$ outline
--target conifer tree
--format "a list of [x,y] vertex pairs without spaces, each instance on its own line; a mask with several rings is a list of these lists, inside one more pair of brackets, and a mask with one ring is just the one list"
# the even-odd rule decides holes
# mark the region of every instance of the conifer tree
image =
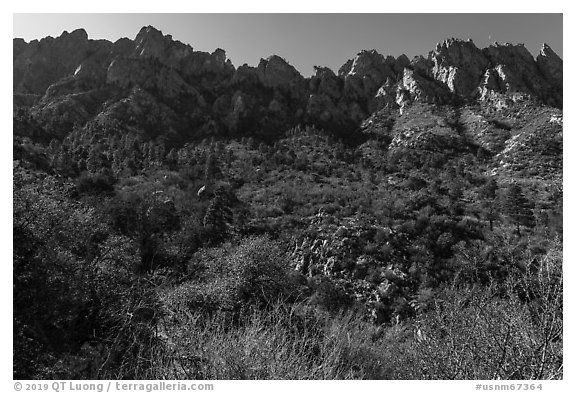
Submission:
[[206,184],[213,182],[217,178],[220,173],[218,162],[216,155],[211,151],[207,156],[205,163],[204,172],[204,180]]
[[493,227],[494,221],[498,219],[498,204],[496,199],[498,187],[497,181],[492,177],[480,190],[479,194],[482,199],[481,202],[481,206],[486,219],[489,221],[490,229],[493,232]]
[[213,232],[213,237],[216,239],[222,239],[228,231],[228,225],[232,224],[233,216],[232,211],[228,205],[229,203],[229,199],[226,195],[224,190],[217,190],[214,197],[211,201],[204,217],[203,224]]
[[521,186],[514,182],[508,189],[506,195],[505,194],[504,207],[506,212],[509,216],[516,227],[516,232],[519,236],[521,235],[520,228],[521,225],[529,227],[533,227],[535,223],[535,219],[530,202],[523,193]]
[[174,170],[178,165],[178,155],[175,149],[173,147],[168,153],[165,158],[165,162],[169,169]]
[[86,163],[86,167],[89,172],[93,174],[98,173],[103,166],[102,154],[101,154],[99,146],[97,146],[90,149]]

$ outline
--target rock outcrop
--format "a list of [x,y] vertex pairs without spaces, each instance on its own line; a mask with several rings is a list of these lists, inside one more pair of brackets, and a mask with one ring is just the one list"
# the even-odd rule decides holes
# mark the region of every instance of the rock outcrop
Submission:
[[439,104],[446,103],[451,98],[449,88],[445,85],[436,83],[436,81],[427,79],[415,71],[405,68],[402,79],[398,86],[399,92],[397,96],[397,103],[401,106],[406,106],[407,97],[414,101]]
[[556,85],[555,87],[562,87],[563,77],[563,61],[559,57],[547,44],[543,44],[540,52],[536,59],[537,64],[538,68],[542,74],[546,77],[548,81]]
[[462,97],[468,97],[474,93],[489,63],[488,59],[484,56],[481,50],[477,48],[471,40],[465,41],[452,39],[443,42],[437,46],[435,51],[431,53],[431,58],[434,64],[432,70],[432,74],[435,79],[447,85],[451,92]]
[[563,61],[547,44],[543,44],[540,52],[536,59],[537,66],[540,72],[552,86],[554,93],[554,97],[560,104],[556,106],[561,106],[563,93]]
[[[537,63],[527,49],[522,45],[514,45],[508,44],[502,45],[496,44],[484,49],[483,52],[490,62],[490,68],[496,71],[496,77],[502,93],[509,95],[515,100],[529,97],[538,99],[549,105],[558,106],[562,107],[562,92],[558,91],[558,87],[553,79],[539,68]],[[480,88],[487,88],[485,85]]]
[[358,54],[353,61],[348,72],[344,76],[344,94],[348,100],[354,101],[364,104],[368,110],[373,109],[373,99],[377,91],[388,78],[396,79],[396,75],[393,68],[396,60],[391,56],[385,57],[374,50],[370,51],[363,51]]
[[111,46],[110,42],[102,40],[89,40],[85,30],[79,29],[71,33],[63,32],[59,38],[46,37],[39,41],[34,40],[27,44],[23,44],[21,39],[16,42],[14,50],[15,55],[13,65],[14,69],[13,82],[15,93],[24,93],[43,94],[50,85],[73,73],[81,62],[90,57],[107,52]]
[[294,87],[304,84],[304,79],[300,73],[292,66],[279,56],[273,55],[265,59],[261,59],[257,68],[260,81],[265,87],[282,89],[288,91],[289,91]]

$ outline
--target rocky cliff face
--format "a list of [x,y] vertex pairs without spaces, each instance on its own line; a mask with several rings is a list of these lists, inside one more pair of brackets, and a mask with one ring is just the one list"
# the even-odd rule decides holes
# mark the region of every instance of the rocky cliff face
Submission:
[[47,37],[39,41],[35,40],[28,43],[18,40],[14,43],[14,57],[13,61],[14,71],[13,86],[16,93],[43,94],[50,85],[67,76],[72,75],[82,61],[101,56],[109,51],[112,45],[109,41],[101,40],[88,40],[87,32],[81,29],[71,33],[65,32],[58,38]]
[[437,45],[436,49],[430,56],[433,62],[432,74],[434,78],[447,86],[451,92],[459,96],[468,97],[474,93],[480,82],[485,70],[489,64],[489,60],[483,55],[482,51],[475,46],[471,40],[465,41],[451,39]]
[[170,108],[170,121],[186,131],[186,138],[212,133],[233,134],[248,132],[274,133],[304,121],[344,133],[351,131],[372,114],[382,109],[404,112],[413,103],[445,104],[482,103],[503,109],[515,102],[528,101],[561,108],[563,61],[545,44],[535,60],[523,45],[497,44],[481,50],[470,40],[449,39],[440,44],[426,56],[418,56],[411,61],[404,55],[397,58],[382,55],[373,50],[361,52],[342,66],[337,74],[328,68],[318,67],[312,78],[305,78],[285,60],[278,56],[262,59],[257,67],[243,66],[235,68],[221,48],[209,53],[196,51],[189,45],[174,40],[151,26],[142,28],[133,41],[124,37],[114,43],[103,40],[90,40],[84,29],[28,43],[16,38],[13,45],[13,82],[15,105],[29,108],[31,114],[40,120],[60,124],[63,133],[73,124],[84,124],[96,118],[120,116],[117,121],[126,123],[119,111],[107,113],[122,101],[130,107],[138,106],[134,100],[144,95],[154,97],[147,110],[165,112],[164,107]]
[[563,86],[563,61],[547,44],[543,44],[540,53],[536,59],[537,67],[544,79],[550,83],[552,90],[552,94],[559,103],[557,106],[561,106],[562,102]]
[[554,106],[562,107],[562,89],[559,83],[548,75],[540,70],[536,62],[526,48],[522,45],[501,45],[495,44],[483,50],[484,55],[490,60],[490,67],[488,71],[493,70],[492,74],[499,88],[498,90],[491,89],[487,86],[481,85],[480,88],[484,90],[482,97],[489,98],[499,94],[497,93],[503,93],[515,100],[530,97],[534,97],[539,99],[545,103]]

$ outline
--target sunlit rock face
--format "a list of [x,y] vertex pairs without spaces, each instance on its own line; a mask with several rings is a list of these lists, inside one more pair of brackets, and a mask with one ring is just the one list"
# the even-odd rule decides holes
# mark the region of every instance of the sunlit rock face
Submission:
[[432,73],[433,77],[447,85],[451,92],[461,96],[468,97],[474,92],[480,81],[489,62],[480,49],[477,48],[471,40],[465,41],[454,39],[449,39],[438,45],[431,55],[433,63]]
[[369,51],[362,51],[353,59],[352,63],[346,63],[341,69],[341,75],[344,79],[344,96],[353,101],[362,102],[366,102],[367,107],[371,107],[372,100],[379,88],[383,85],[387,78],[391,78],[396,79],[396,74],[394,71],[395,60],[392,56],[385,57],[374,50]]
[[[526,48],[522,44],[517,45],[507,44],[501,45],[497,43],[482,50],[489,60],[491,69],[495,70],[498,79],[501,92],[509,94],[512,98],[516,99],[519,97],[530,97],[538,99],[549,105],[558,106],[562,106],[562,92],[559,88],[558,81],[552,77],[553,72],[546,71],[548,68],[542,65],[548,61],[553,69],[558,67],[558,59],[554,58],[551,50],[545,50],[546,55],[540,55],[540,67]],[[480,86],[481,89],[487,86]]]

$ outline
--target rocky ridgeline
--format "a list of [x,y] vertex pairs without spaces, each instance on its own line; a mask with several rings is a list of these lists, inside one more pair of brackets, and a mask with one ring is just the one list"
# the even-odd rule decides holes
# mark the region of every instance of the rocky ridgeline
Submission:
[[[152,27],[141,28],[134,40],[123,38],[113,43],[105,40],[90,40],[84,29],[27,43],[21,39],[13,39],[13,82],[15,106],[30,108],[32,115],[41,120],[58,124],[63,133],[74,124],[82,125],[95,119],[106,119],[128,124],[136,129],[143,126],[138,118],[144,114],[155,113],[155,127],[170,129],[181,139],[215,134],[232,135],[244,132],[281,132],[299,123],[309,123],[343,132],[356,128],[371,114],[384,108],[403,111],[412,102],[439,104],[483,102],[497,108],[504,108],[515,102],[528,100],[554,107],[562,108],[562,60],[545,44],[535,60],[523,45],[496,44],[484,49],[477,48],[472,41],[450,39],[438,45],[427,57],[419,56],[410,61],[404,54],[397,58],[382,55],[373,50],[361,52],[342,66],[337,74],[325,67],[316,67],[313,77],[305,78],[293,67],[278,55],[263,59],[256,68],[245,65],[235,68],[221,48],[211,53],[196,51],[190,46],[175,40]],[[141,106],[141,95],[147,95],[146,106]],[[162,119],[170,119],[169,124],[163,124]]]

